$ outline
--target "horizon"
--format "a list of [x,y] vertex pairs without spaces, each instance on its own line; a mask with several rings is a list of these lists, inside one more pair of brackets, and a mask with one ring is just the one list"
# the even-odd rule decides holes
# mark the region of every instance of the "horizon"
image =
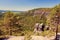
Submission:
[[59,4],[60,4],[60,0],[0,0],[0,10],[9,10],[22,11],[26,11],[37,8],[51,8]]

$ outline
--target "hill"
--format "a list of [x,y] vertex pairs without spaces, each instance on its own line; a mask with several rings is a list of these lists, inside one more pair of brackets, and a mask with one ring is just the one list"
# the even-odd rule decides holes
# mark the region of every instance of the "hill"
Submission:
[[[2,14],[2,16],[0,17],[1,19],[0,19],[0,30],[1,32],[0,32],[0,35],[27,35],[27,34],[32,34],[34,30],[34,27],[36,23],[40,23],[40,24],[42,23],[46,25],[49,25],[49,27],[51,27],[51,30],[49,30],[48,32],[55,32],[54,30],[56,30],[56,28],[55,28],[57,24],[55,23],[56,22],[56,19],[55,16],[57,15],[59,18],[58,20],[60,19],[60,6],[59,5],[54,7],[54,8],[37,8],[37,9],[32,9],[32,10],[29,10],[24,12],[23,10],[21,13],[20,11],[8,11],[7,12],[2,10],[2,9],[1,12],[5,12],[5,14]],[[48,31],[45,30],[44,33]],[[18,14],[14,12],[18,12]],[[42,33],[42,35],[46,35]],[[60,30],[57,31],[60,32]],[[60,23],[60,21],[58,21]],[[54,27],[53,29],[52,27]],[[60,26],[60,25],[58,24]],[[52,20],[53,20],[53,21]],[[59,28],[60,28],[60,27]],[[48,33],[49,34],[49,33]],[[52,33],[51,33],[52,34]],[[47,34],[46,34],[47,35]]]

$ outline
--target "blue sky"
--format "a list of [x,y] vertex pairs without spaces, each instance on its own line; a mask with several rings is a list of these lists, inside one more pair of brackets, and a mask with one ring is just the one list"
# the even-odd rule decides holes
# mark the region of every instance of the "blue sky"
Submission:
[[51,7],[52,7],[60,3],[60,0],[0,0],[0,10],[15,10],[24,11],[36,8],[43,8],[46,7],[44,8]]

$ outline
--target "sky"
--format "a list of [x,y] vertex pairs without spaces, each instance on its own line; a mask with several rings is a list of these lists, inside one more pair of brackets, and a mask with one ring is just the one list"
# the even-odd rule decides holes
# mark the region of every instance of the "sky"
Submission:
[[36,8],[50,8],[55,6],[56,5],[60,4],[60,0],[0,0],[0,10],[12,10],[25,11],[30,10]]

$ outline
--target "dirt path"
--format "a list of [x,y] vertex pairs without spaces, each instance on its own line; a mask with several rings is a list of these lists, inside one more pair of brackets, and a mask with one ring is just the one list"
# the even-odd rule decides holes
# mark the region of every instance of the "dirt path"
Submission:
[[51,37],[47,38],[49,37],[37,36],[32,36],[32,39],[30,40],[52,40],[56,37],[54,36]]
[[[49,37],[37,36],[30,36],[32,37],[31,40],[52,40],[56,37],[54,36],[51,37],[47,38]],[[7,40],[24,40],[25,37],[23,36],[12,36]]]
[[24,40],[24,36],[12,36],[7,40]]

